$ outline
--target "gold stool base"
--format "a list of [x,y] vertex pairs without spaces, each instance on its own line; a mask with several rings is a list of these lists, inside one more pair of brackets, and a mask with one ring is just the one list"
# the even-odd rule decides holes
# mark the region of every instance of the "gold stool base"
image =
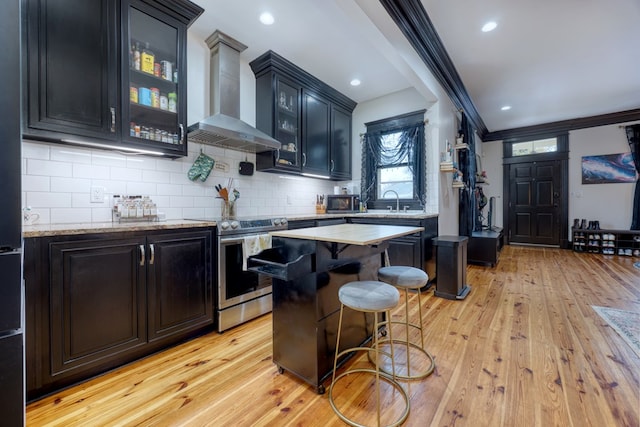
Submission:
[[[429,365],[427,369],[413,373],[410,364],[406,367],[407,373],[406,375],[398,373],[397,360],[396,363],[396,368],[395,377],[404,380],[416,380],[425,378],[432,374],[435,368],[435,361],[434,357],[420,346],[411,342],[397,339],[391,340],[383,340],[378,342],[379,347],[385,344],[393,345],[397,344],[405,347],[405,351],[410,352],[410,348],[420,353],[421,353],[424,358],[429,361]],[[380,364],[379,369],[383,372],[391,376],[392,374],[387,366]],[[376,364],[373,360],[370,352],[369,351],[368,358],[370,362]],[[381,351],[385,356],[389,356],[388,352]],[[411,356],[411,360],[415,360],[415,358]]]
[[392,376],[383,372],[378,372],[374,369],[359,368],[349,370],[337,376],[332,382],[329,389],[328,396],[330,404],[336,414],[341,420],[350,425],[356,427],[366,427],[366,425],[357,423],[357,422],[346,417],[337,407],[333,398],[333,389],[335,384],[342,378],[354,373],[366,373],[374,375],[378,374],[380,379],[390,384],[402,394],[405,404],[405,408],[399,419],[390,424],[386,427],[393,427],[401,425],[408,417],[410,410],[409,396],[402,386],[398,382],[394,380]]

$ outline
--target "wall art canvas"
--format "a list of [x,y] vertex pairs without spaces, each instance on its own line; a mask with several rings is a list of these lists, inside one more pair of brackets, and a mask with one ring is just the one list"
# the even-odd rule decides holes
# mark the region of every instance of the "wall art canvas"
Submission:
[[631,153],[616,154],[593,156],[586,156],[582,157],[582,184],[588,184],[617,183],[634,183],[637,179],[635,167]]

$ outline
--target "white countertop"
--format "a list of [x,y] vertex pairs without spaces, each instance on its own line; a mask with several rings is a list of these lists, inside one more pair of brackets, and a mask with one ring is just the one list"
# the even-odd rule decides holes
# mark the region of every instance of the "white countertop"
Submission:
[[388,225],[366,224],[353,224],[348,223],[319,227],[306,228],[291,230],[276,231],[269,233],[275,237],[283,237],[309,240],[359,245],[368,245],[423,231],[423,227],[394,226]]

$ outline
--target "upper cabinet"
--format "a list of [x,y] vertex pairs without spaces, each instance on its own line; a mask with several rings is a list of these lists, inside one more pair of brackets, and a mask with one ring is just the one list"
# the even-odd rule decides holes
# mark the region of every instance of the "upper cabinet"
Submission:
[[283,172],[341,180],[351,180],[351,115],[357,103],[275,53],[270,50],[250,63],[256,78],[256,127],[281,142],[282,148],[274,152],[256,153],[257,169],[262,171]]
[[188,25],[204,10],[190,2],[183,0],[91,0],[25,0],[23,11],[26,17],[25,42],[25,118],[23,128],[23,137],[31,139],[165,154],[173,157],[186,155],[186,33]]

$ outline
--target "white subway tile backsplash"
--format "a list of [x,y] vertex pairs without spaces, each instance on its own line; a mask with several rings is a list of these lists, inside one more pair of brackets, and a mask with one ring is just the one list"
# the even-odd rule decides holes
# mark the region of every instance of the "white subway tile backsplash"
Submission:
[[142,196],[146,195],[153,196],[157,194],[157,184],[153,183],[133,182],[128,182],[127,185],[126,194],[131,195],[142,195]]
[[127,161],[126,156],[118,153],[100,152],[96,151],[92,153],[92,164],[97,165],[117,167],[123,168],[126,167]]
[[106,166],[95,165],[89,164],[83,164],[73,163],[73,176],[79,178],[104,179],[108,179],[110,176],[110,168]]
[[111,207],[111,198],[105,194],[102,202],[98,203],[92,203],[90,199],[90,192],[84,193],[72,193],[72,208],[90,208]]
[[119,195],[126,194],[126,182],[122,181],[102,180],[91,180],[91,186],[100,186],[104,188],[105,194],[112,196],[115,194]]
[[51,208],[51,223],[88,223],[92,222],[92,214],[91,209],[87,208]]
[[142,181],[142,172],[140,169],[136,169],[116,167],[110,167],[110,179],[116,181]]
[[170,207],[187,208],[193,207],[194,205],[194,198],[189,196],[171,196],[170,199]]
[[22,157],[26,159],[32,159],[49,160],[50,150],[49,145],[40,143],[31,142],[24,140],[22,144]]
[[163,159],[161,160],[157,160],[157,170],[162,171],[178,173],[183,172],[183,166],[185,163],[180,161],[174,160],[167,160]]
[[160,184],[157,184],[156,189],[156,194],[163,196],[181,196],[182,194],[183,186],[179,185],[169,184],[164,183]]
[[53,176],[61,176],[72,177],[72,163],[66,162],[60,162],[47,160],[31,159],[27,159],[26,173],[30,175]]
[[[149,195],[167,219],[178,219],[186,217],[220,217],[221,201],[214,187],[217,183],[227,187],[229,179],[233,179],[232,187],[240,190],[240,198],[237,202],[237,215],[243,216],[283,215],[297,213],[309,214],[315,212],[315,194],[326,194],[332,192],[333,182],[297,177],[281,178],[275,174],[257,172],[252,176],[239,176],[238,163],[245,160],[255,163],[255,155],[206,146],[203,151],[217,162],[229,164],[229,172],[214,169],[205,182],[188,180],[187,173],[200,153],[200,144],[190,144],[188,157],[172,160],[161,158],[127,155],[105,150],[79,148],[36,143],[25,141],[23,145],[23,204],[32,206],[33,211],[41,214],[39,223],[110,222],[113,195]],[[90,190],[92,186],[104,187],[105,198],[102,203],[90,203]],[[292,203],[287,204],[287,194]]]
[[[177,173],[171,173],[170,178],[170,183],[174,184],[185,185],[191,185],[195,183],[188,179],[187,172],[179,172]],[[221,180],[214,181],[213,174],[210,174],[205,182],[208,185],[214,185],[213,182],[218,182]],[[200,180],[198,183],[202,183]]]
[[82,148],[70,147],[60,146],[62,147],[51,147],[50,154],[50,159],[57,161],[62,161],[74,163],[80,163],[91,164],[91,150]]
[[161,172],[153,170],[142,170],[142,182],[163,183],[169,181],[170,177],[170,173],[166,172]]
[[130,168],[150,170],[155,170],[157,165],[157,159],[152,157],[132,156],[127,157],[126,167]]
[[27,197],[26,201],[27,205],[36,208],[72,208],[72,193],[33,192],[27,192]]
[[30,175],[22,174],[22,191],[43,191],[45,192],[50,190],[50,184],[51,178],[47,176],[34,175]]
[[112,210],[110,206],[106,208],[91,208],[91,222],[112,222]]
[[204,197],[206,192],[206,186],[203,185],[198,183],[194,183],[191,185],[186,185],[182,186],[183,192],[182,190],[182,195],[187,196],[195,196]]
[[89,193],[91,186],[91,179],[78,178],[52,177],[51,180],[50,192],[64,192],[68,193],[77,192],[84,192]]

